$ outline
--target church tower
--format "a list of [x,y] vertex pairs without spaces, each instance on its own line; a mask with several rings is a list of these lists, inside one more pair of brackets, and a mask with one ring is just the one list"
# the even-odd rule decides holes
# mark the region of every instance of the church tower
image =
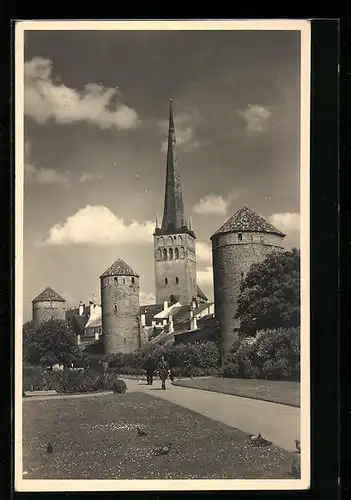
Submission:
[[170,99],[169,129],[168,134],[167,163],[164,208],[162,223],[160,228],[157,219],[154,237],[155,280],[156,292],[156,302],[161,304],[165,301],[170,303],[178,301],[184,305],[190,304],[193,298],[197,298],[195,236],[190,224],[185,219],[182,191],[177,164],[175,131],[172,104]]

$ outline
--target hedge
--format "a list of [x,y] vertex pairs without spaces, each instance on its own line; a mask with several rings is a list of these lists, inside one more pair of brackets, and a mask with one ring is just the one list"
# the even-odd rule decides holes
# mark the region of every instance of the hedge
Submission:
[[224,365],[221,371],[221,375],[225,377],[265,379],[274,380],[287,380],[298,381],[300,377],[300,332],[299,328],[291,328],[289,329],[281,329],[258,332],[254,338],[248,339],[246,338],[238,339],[234,344],[230,354],[226,358]]
[[121,354],[107,355],[88,353],[84,355],[79,365],[85,369],[85,374],[69,370],[62,372],[47,372],[39,368],[26,368],[24,372],[24,390],[29,390],[32,384],[38,389],[65,391],[77,391],[110,390],[118,375],[126,375],[145,376],[145,361],[151,357],[155,363],[155,368],[162,354],[170,366],[175,377],[192,377],[212,375],[218,375],[231,378],[248,378],[278,380],[299,380],[300,374],[300,332],[298,328],[260,331],[254,338],[238,338],[235,342],[231,351],[225,360],[223,368],[219,368],[219,352],[217,343],[213,342],[159,346],[154,346],[148,349],[141,349],[129,354]]
[[23,367],[23,391],[38,390],[55,390],[59,393],[81,393],[101,391],[108,391],[113,390],[118,379],[116,374],[112,373],[104,373],[92,370],[76,371],[68,369],[60,371],[49,371],[39,367]]

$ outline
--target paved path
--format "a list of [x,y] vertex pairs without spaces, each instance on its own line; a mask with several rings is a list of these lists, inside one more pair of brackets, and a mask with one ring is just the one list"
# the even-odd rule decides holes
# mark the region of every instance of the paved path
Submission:
[[300,412],[299,408],[258,400],[244,398],[237,396],[212,392],[172,385],[167,380],[167,391],[160,390],[160,382],[156,381],[153,386],[149,386],[144,383],[140,385],[137,380],[125,379],[129,392],[141,392],[164,399],[232,427],[251,434],[261,433],[263,437],[271,441],[276,445],[286,450],[295,450],[295,439],[300,439]]

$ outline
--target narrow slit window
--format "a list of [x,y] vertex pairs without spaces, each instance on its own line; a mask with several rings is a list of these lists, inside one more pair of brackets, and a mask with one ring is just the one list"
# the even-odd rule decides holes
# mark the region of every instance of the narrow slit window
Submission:
[[114,308],[114,313],[117,314],[117,305],[115,305]]
[[116,277],[114,277],[114,281],[117,282],[118,282],[118,278]]
[[177,286],[179,283],[179,279],[177,276],[175,279]]
[[123,278],[123,284],[125,284],[125,278]]
[[165,285],[169,284],[168,283],[168,278],[165,278]]
[[240,232],[238,235],[238,241],[242,241],[242,235]]
[[135,282],[135,278],[133,277],[132,276],[131,280],[134,285]]

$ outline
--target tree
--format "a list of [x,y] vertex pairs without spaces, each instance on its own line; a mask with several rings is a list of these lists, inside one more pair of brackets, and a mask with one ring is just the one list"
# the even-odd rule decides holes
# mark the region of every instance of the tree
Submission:
[[296,248],[285,252],[271,252],[262,263],[253,264],[242,285],[238,299],[236,318],[240,319],[240,334],[245,335],[253,335],[260,330],[294,327],[300,326],[300,252]]
[[29,346],[35,341],[36,331],[34,327],[33,321],[28,321],[23,325],[22,334],[23,356],[23,361],[26,362],[31,362],[30,358],[31,356],[30,352],[29,351]]
[[52,319],[45,322],[35,331],[31,331],[27,338],[27,343],[26,345],[28,362],[35,365],[43,365],[51,367],[56,364],[63,365],[67,367],[80,358],[81,354],[77,344],[76,336],[69,322],[62,320]]

